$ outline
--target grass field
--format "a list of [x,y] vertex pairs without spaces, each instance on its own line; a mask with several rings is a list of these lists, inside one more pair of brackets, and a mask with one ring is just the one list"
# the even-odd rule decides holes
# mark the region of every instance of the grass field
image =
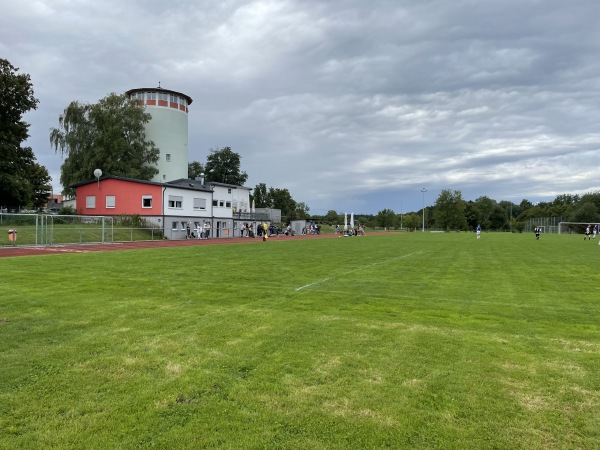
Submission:
[[532,235],[503,233],[485,234],[477,241],[472,233],[430,234],[416,233],[345,238],[277,241],[259,243],[0,259],[0,449],[33,448],[218,448],[345,449],[349,448],[546,449],[600,449],[600,246],[576,236],[545,235],[537,242]]

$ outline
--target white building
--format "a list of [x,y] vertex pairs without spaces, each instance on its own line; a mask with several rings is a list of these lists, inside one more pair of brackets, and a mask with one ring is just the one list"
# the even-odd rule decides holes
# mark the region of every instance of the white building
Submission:
[[129,90],[125,93],[132,99],[137,99],[145,106],[146,110],[153,117],[145,126],[147,140],[153,141],[160,151],[160,157],[157,165],[158,173],[152,180],[158,182],[187,178],[188,172],[188,109],[192,101],[191,97],[181,93],[165,89],[160,88],[138,88]]

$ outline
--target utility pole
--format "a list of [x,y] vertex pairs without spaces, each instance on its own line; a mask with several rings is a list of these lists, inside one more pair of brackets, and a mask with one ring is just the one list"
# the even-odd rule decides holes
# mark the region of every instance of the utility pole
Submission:
[[422,188],[421,191],[423,195],[423,214],[422,227],[422,231],[424,234],[425,224],[425,194],[427,191],[427,189],[426,188]]

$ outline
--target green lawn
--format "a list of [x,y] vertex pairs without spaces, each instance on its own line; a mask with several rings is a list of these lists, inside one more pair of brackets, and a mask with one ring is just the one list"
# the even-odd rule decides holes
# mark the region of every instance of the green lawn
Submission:
[[530,234],[490,233],[477,240],[473,233],[430,234],[414,233],[308,240],[273,239],[257,243],[0,259],[0,448],[98,448],[218,448],[345,449],[349,448],[546,449],[600,449],[600,246],[576,236],[544,235],[539,242]]

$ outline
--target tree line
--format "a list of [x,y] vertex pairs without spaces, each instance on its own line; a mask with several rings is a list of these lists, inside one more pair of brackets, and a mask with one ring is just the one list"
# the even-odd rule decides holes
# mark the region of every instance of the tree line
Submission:
[[[507,201],[497,201],[486,196],[482,196],[473,201],[465,201],[462,197],[461,191],[445,189],[439,195],[433,205],[417,211],[399,214],[390,209],[381,210],[375,215],[355,214],[355,222],[373,227],[419,229],[424,225],[427,229],[450,230],[473,230],[479,224],[483,230],[504,231],[523,231],[529,219],[538,218],[560,217],[564,221],[584,223],[600,223],[600,191],[590,192],[583,195],[561,194],[551,201],[534,204],[525,198],[519,204]],[[343,223],[344,216],[331,209],[321,220],[331,223]]]

